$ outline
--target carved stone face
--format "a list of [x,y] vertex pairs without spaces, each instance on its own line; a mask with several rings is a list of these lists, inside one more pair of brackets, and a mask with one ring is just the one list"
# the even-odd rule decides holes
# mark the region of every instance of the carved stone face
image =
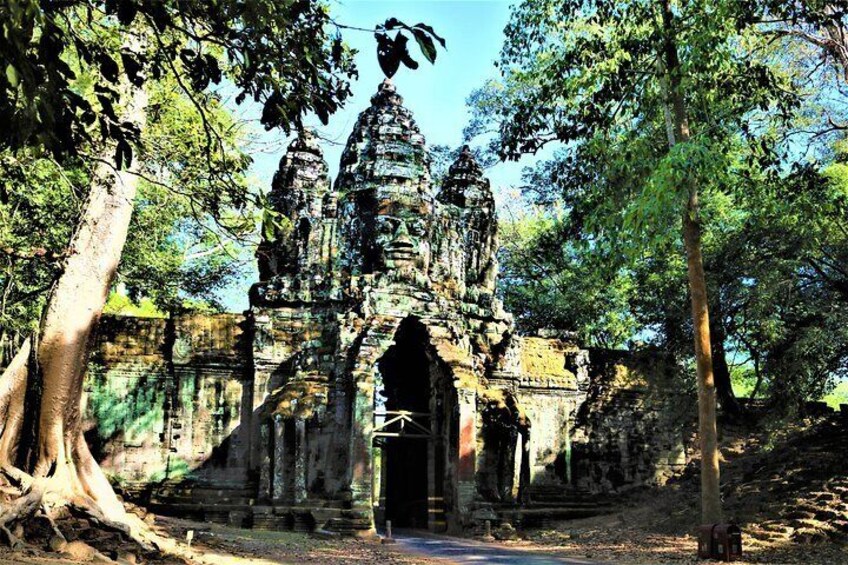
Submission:
[[431,253],[429,238],[432,221],[432,204],[419,194],[398,196],[378,201],[374,221],[374,239],[372,248],[375,255],[376,271],[396,271],[402,274],[427,273],[429,268]]

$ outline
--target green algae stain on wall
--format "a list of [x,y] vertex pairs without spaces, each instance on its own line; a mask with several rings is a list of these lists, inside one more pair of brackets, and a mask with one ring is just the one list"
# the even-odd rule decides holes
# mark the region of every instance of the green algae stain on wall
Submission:
[[148,440],[151,434],[160,435],[164,430],[165,391],[161,386],[162,373],[156,366],[136,371],[128,371],[126,367],[116,366],[107,370],[101,366],[91,365],[87,376],[88,414],[97,424],[98,435],[102,438],[114,438],[122,433],[124,443],[135,444]]
[[166,465],[166,454],[163,443],[165,429],[166,375],[164,364],[143,365],[128,363],[115,363],[106,368],[102,365],[91,362],[85,382],[85,417],[90,424],[87,436],[95,456],[106,468],[113,480],[122,484],[150,481],[151,476],[164,470]]

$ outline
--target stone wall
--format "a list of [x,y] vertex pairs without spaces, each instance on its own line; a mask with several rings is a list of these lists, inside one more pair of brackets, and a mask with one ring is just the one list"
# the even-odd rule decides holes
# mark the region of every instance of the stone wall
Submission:
[[245,466],[240,464],[242,447],[237,429],[242,419],[245,369],[248,361],[242,342],[244,317],[234,314],[178,317],[174,319],[104,316],[99,329],[97,343],[86,380],[84,403],[88,424],[87,439],[107,473],[132,491],[160,483],[191,479],[201,481],[239,483],[245,480]]
[[[311,505],[311,524],[321,507],[342,508],[349,479],[354,398],[350,379],[336,373],[348,347],[370,347],[367,343],[355,344],[355,327],[346,336],[339,333],[337,308],[329,304],[323,312],[298,308],[255,309],[250,317],[232,314],[161,319],[104,316],[86,384],[87,437],[106,472],[131,493],[144,494],[144,500],[182,501],[175,511],[188,512],[211,502],[207,493],[238,492],[224,515],[236,514],[240,525],[251,512],[275,513],[275,505]],[[670,368],[659,356],[582,349],[568,339],[514,336],[500,342],[493,331],[490,342],[469,344],[496,361],[482,369],[486,377],[463,390],[476,396],[474,491],[445,489],[444,498],[464,497],[466,510],[480,516],[504,505],[532,505],[551,493],[584,492],[607,493],[665,480],[685,463],[681,432],[687,419],[672,408],[677,399],[665,393]],[[434,370],[454,372],[449,365],[456,360],[449,341],[440,341],[439,322],[425,320]],[[446,461],[445,473],[458,476],[463,464],[458,452],[456,462]],[[253,518],[271,528],[292,523],[292,519]],[[390,328],[384,340],[388,344],[400,319],[385,319]],[[372,357],[375,365],[387,345],[380,345]],[[458,440],[447,438],[451,450],[459,450]],[[214,516],[210,506],[202,517]],[[298,379],[286,378],[298,369]]]
[[591,350],[591,377],[586,400],[575,415],[570,452],[570,483],[579,489],[595,492],[615,492],[646,484],[662,484],[675,474],[681,472],[687,461],[682,432],[691,424],[696,409],[694,400],[678,393],[671,384],[676,369],[670,361],[658,353],[642,353],[634,355],[619,351]]
[[90,433],[107,468],[127,482],[172,500],[186,492],[185,507],[237,522],[247,519],[265,527],[327,527],[341,532],[372,531],[381,520],[436,530],[473,527],[486,512],[514,512],[554,493],[615,490],[653,480],[676,460],[677,434],[645,387],[616,380],[618,373],[640,374],[632,358],[599,356],[597,361],[565,333],[521,337],[496,294],[497,217],[490,183],[466,146],[451,166],[439,191],[432,185],[425,139],[394,85],[385,81],[356,121],[342,156],[339,177],[331,184],[317,137],[302,131],[282,158],[268,198],[286,229],[267,225],[258,252],[260,279],[250,288],[250,309],[244,318],[228,315],[157,320],[106,319],[90,379],[89,412],[100,422]]

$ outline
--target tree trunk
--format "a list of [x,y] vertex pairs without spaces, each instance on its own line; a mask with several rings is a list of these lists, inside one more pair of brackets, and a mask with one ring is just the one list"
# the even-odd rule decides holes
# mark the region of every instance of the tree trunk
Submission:
[[[125,510],[88,448],[83,435],[81,406],[83,383],[94,334],[118,266],[129,228],[138,180],[132,169],[117,172],[108,161],[97,162],[93,172],[89,196],[77,230],[71,241],[71,253],[49,297],[42,321],[39,342],[28,340],[0,379],[0,416],[4,417],[0,441],[0,466],[11,483],[21,485],[22,501],[36,492],[51,501],[50,507],[70,506],[88,512],[104,524],[118,526],[127,520]],[[135,88],[124,118],[143,127],[146,96],[142,89]],[[23,514],[32,505],[12,502],[0,509],[0,527],[27,517]],[[34,419],[33,434],[21,434],[23,413]],[[22,461],[22,450],[32,451],[33,464],[15,468],[15,460]],[[34,363],[28,363],[30,342],[34,344]],[[38,394],[26,395],[27,381]]]
[[739,417],[741,410],[738,401],[733,390],[731,376],[724,344],[725,338],[725,334],[723,330],[720,326],[713,325],[711,331],[712,355],[714,360],[713,364],[718,403],[725,415],[734,418]]
[[712,351],[714,362],[714,373],[718,402],[724,414],[728,416],[734,417],[738,415],[740,411],[739,404],[733,390],[732,382],[729,368],[726,358],[726,352],[722,341],[714,338]]
[[[697,370],[699,418],[699,437],[701,453],[701,499],[703,523],[713,523],[722,521],[720,490],[719,459],[716,420],[716,391],[713,369],[706,281],[701,248],[701,232],[697,183],[691,178],[687,184],[687,200],[682,220],[683,236],[687,259],[687,266],[694,334],[694,345]],[[669,0],[662,0],[663,31],[665,39],[662,57],[668,82],[667,95],[667,114],[669,147],[673,148],[676,143],[685,143],[689,141],[690,135],[685,99],[681,89],[680,64],[675,36],[673,16]]]
[[37,358],[42,377],[42,385],[38,424],[37,459],[33,472],[35,476],[57,476],[68,488],[70,493],[86,493],[113,519],[122,517],[124,511],[98,466],[93,460],[82,435],[80,406],[83,382],[94,330],[104,307],[127,236],[137,184],[137,177],[127,172],[115,172],[108,164],[99,164],[97,168],[80,228],[72,241],[73,255],[69,258],[49,300],[42,326]]

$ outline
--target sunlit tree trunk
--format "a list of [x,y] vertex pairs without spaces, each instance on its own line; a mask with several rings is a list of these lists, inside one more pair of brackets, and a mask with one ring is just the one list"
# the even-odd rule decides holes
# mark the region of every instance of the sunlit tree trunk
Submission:
[[[720,490],[719,459],[716,420],[716,392],[712,361],[707,291],[701,246],[701,231],[697,182],[690,180],[686,186],[687,199],[682,220],[683,236],[687,259],[687,266],[694,334],[694,345],[697,370],[699,418],[699,436],[701,455],[701,490],[702,522],[707,523],[721,522],[722,518]],[[669,0],[661,0],[662,19],[665,42],[662,57],[666,76],[669,131],[669,146],[690,141],[690,134],[685,99],[681,87],[680,75],[681,71],[674,31],[674,17]]]
[[[28,339],[0,379],[0,415],[3,419],[0,435],[0,464],[8,481],[21,486],[22,498],[31,498],[35,493],[49,499],[54,507],[69,504],[85,510],[102,521],[120,523],[126,518],[124,509],[88,448],[83,435],[81,405],[84,378],[95,329],[102,312],[127,238],[138,181],[133,166],[121,171],[113,168],[110,155],[94,165],[88,199],[76,231],[70,242],[70,254],[48,300],[37,341]],[[135,88],[123,118],[142,126],[147,98],[143,90]],[[0,527],[22,517],[32,504],[14,503],[0,509]],[[34,415],[34,434],[22,434],[23,413]],[[23,460],[19,454],[34,451],[34,464],[16,467],[14,462]],[[28,379],[30,387],[39,391],[37,395],[26,395]],[[21,444],[31,435],[33,445]],[[29,354],[33,343],[34,355]]]

